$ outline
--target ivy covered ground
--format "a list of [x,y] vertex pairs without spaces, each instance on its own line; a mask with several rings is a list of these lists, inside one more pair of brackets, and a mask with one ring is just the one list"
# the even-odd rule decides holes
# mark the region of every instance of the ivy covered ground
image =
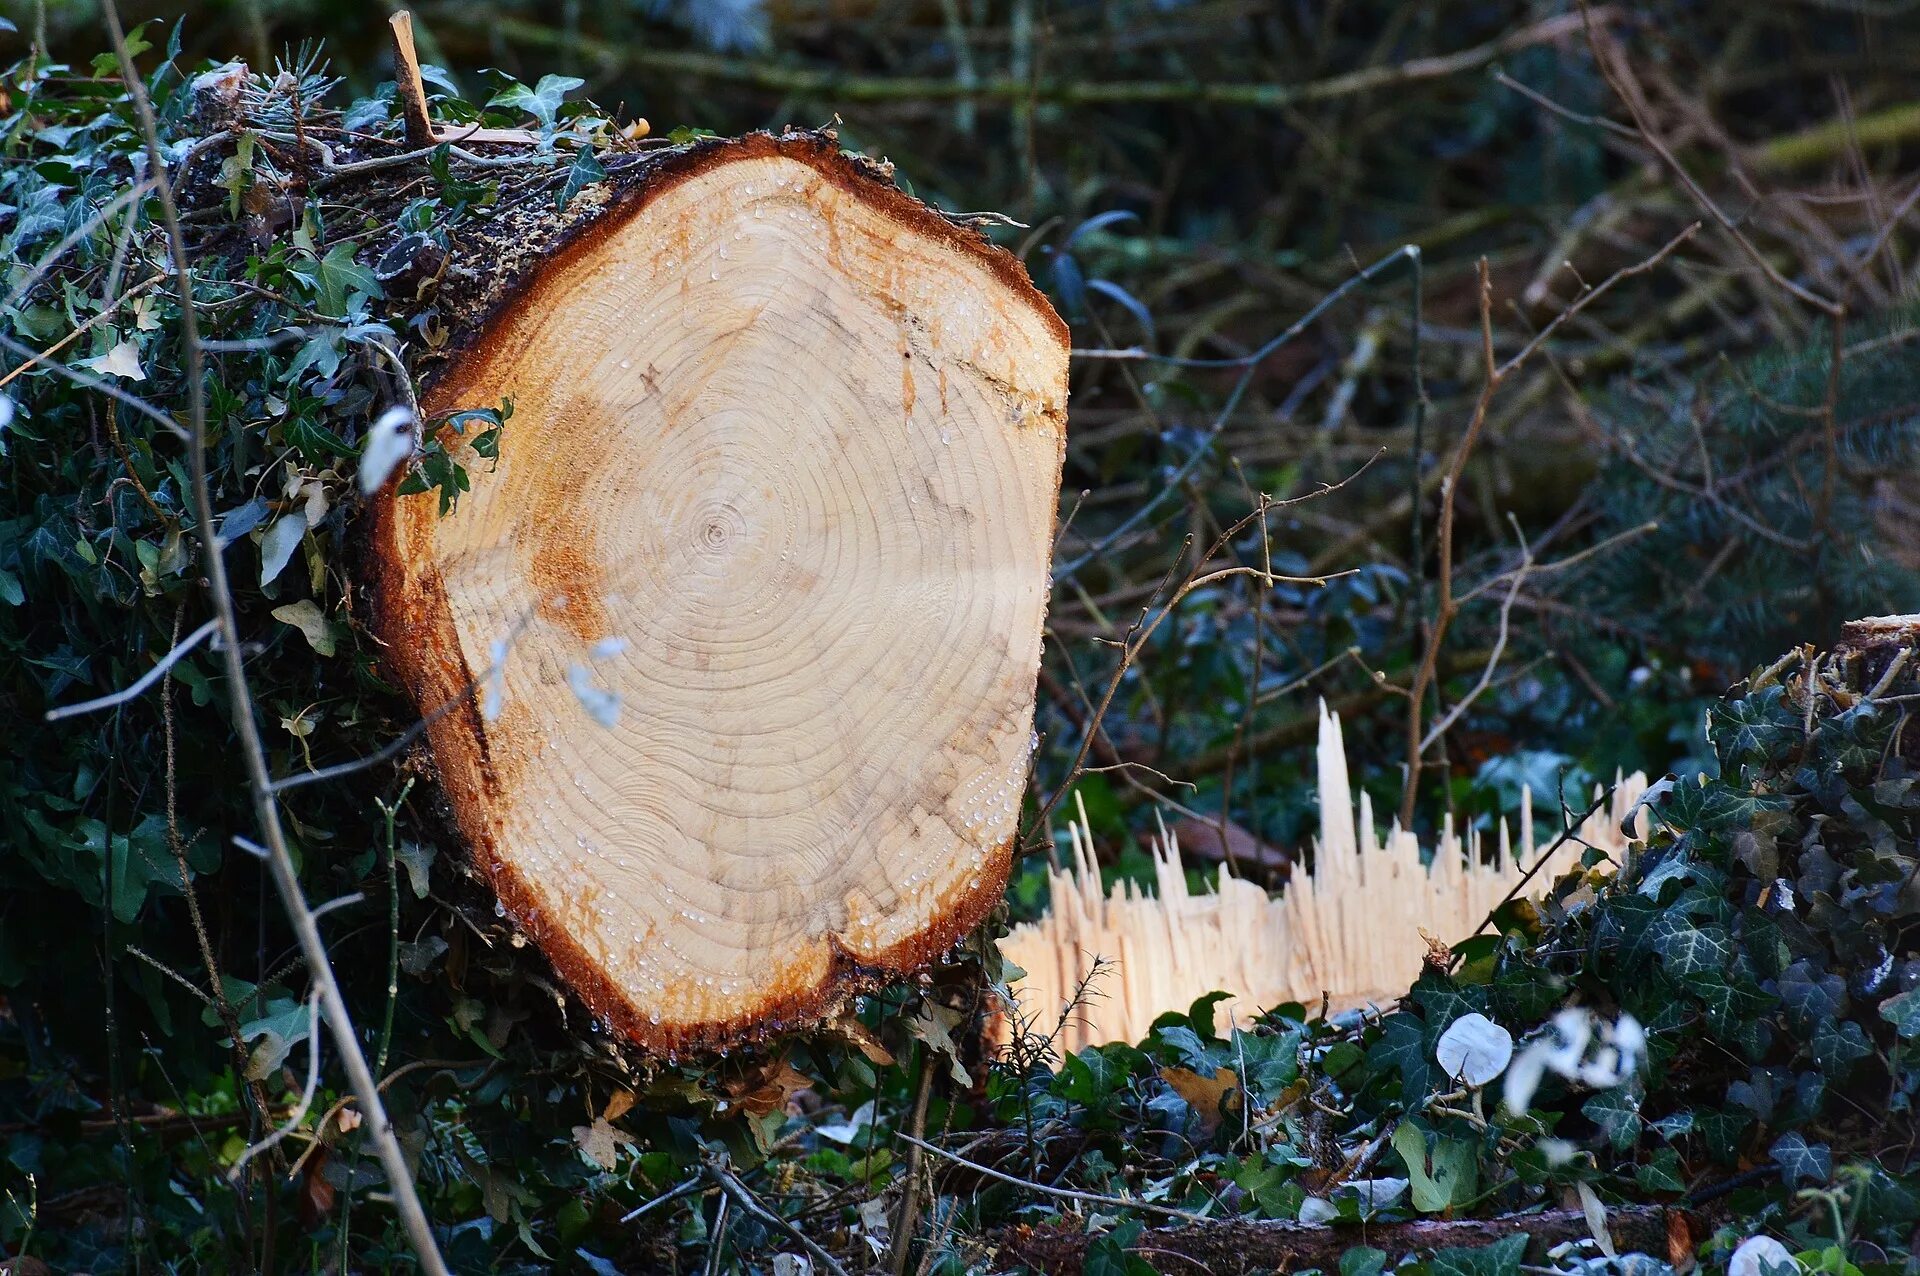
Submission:
[[[364,72],[355,101],[312,47],[237,82],[237,128],[208,129],[185,27],[148,23],[127,41],[180,189],[206,377],[213,514],[243,625],[245,664],[305,894],[325,911],[325,939],[447,1261],[458,1271],[1327,1272],[1720,1271],[1908,1272],[1920,1209],[1912,1145],[1920,1008],[1914,634],[1846,646],[1841,619],[1916,606],[1910,525],[1897,520],[1920,421],[1898,218],[1832,233],[1893,263],[1836,281],[1827,236],[1745,224],[1801,288],[1851,289],[1839,325],[1695,244],[1590,301],[1514,384],[1479,453],[1463,438],[1481,382],[1477,254],[1513,246],[1434,239],[1422,294],[1403,273],[1343,296],[1286,377],[1112,359],[1078,368],[1067,533],[1049,647],[1028,866],[1010,888],[1008,916],[1037,910],[1050,829],[1037,812],[1071,790],[1085,803],[1112,877],[1139,872],[1150,807],[1232,823],[1261,845],[1295,847],[1311,817],[1302,695],[1334,699],[1374,755],[1361,780],[1395,806],[1409,699],[1446,724],[1414,757],[1418,819],[1510,815],[1530,782],[1543,820],[1617,765],[1666,770],[1635,851],[1498,910],[1476,936],[1437,936],[1430,966],[1397,1005],[1331,1017],[1296,1004],[1220,1038],[1209,1002],[1163,1018],[1145,1041],[1055,1057],[1053,1007],[1015,1014],[1005,1048],[988,1045],[1008,979],[984,933],[926,979],[866,1000],[820,1033],[725,1058],[642,1060],[595,1030],[465,873],[354,599],[354,516],[382,410],[407,396],[446,338],[441,297],[370,250],[399,232],[437,243],[519,199],[564,206],[640,144],[569,75],[435,77],[435,117],[531,131],[510,164],[406,151],[390,84]],[[0,789],[0,1258],[10,1271],[409,1271],[414,1265],[331,1047],[315,1040],[311,982],[262,865],[230,839],[253,834],[218,652],[199,644],[136,697],[50,722],[46,712],[131,686],[210,615],[184,448],[181,301],[135,107],[114,52],[60,62],[35,32],[1,34],[34,45],[0,82]],[[1153,202],[1117,180],[1103,212],[1059,186],[1025,190],[1034,232],[1005,231],[1075,323],[1078,347],[1125,347],[1238,359],[1353,274],[1341,253],[1311,269],[1261,248],[1256,299],[1227,293],[1195,219],[1177,253],[1137,221]],[[1532,169],[1476,97],[1430,117],[1487,142],[1514,202],[1563,180],[1647,218],[1602,237],[1593,283],[1652,254],[1698,211],[1591,123]],[[1168,575],[1264,557],[1325,586],[1187,591],[1148,640],[1127,629]],[[1460,606],[1435,636],[1441,479],[1458,456]],[[487,474],[431,447],[408,463],[447,510]],[[1513,466],[1592,435],[1564,501]],[[512,437],[510,404],[473,404],[456,424],[491,448]],[[1427,235],[1379,202],[1346,225],[1386,224],[1379,248]],[[1370,503],[1267,506],[1349,478]],[[328,171],[314,142],[381,165],[371,185]],[[1576,94],[1601,82],[1581,45],[1551,53]],[[1668,325],[1628,350],[1614,337],[1654,312]],[[1743,47],[1782,57],[1772,27]]]

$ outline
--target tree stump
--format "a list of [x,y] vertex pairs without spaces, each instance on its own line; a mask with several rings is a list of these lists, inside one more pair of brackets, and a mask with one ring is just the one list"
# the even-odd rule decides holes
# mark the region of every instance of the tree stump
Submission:
[[445,517],[432,494],[374,498],[375,623],[397,673],[426,716],[432,757],[459,832],[502,902],[599,1018],[651,1050],[723,1045],[826,1015],[848,993],[926,963],[980,922],[1002,893],[1025,779],[1064,437],[1068,333],[1015,259],[915,200],[816,134],[699,143],[646,165],[496,293],[421,405],[428,415],[513,400],[496,461],[468,456],[473,487]]

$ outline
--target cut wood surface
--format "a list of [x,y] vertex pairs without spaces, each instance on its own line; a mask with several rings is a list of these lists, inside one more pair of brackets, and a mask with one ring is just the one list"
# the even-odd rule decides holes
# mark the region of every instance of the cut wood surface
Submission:
[[823,1014],[849,991],[923,963],[961,938],[1001,896],[1025,778],[1065,427],[1067,331],[1012,257],[918,203],[813,134],[700,145],[653,164],[491,306],[491,320],[432,384],[428,414],[514,401],[497,462],[468,455],[473,487],[444,518],[432,495],[382,497],[374,532],[380,636],[423,713],[454,702],[429,728],[433,759],[460,832],[504,903],[601,1019],[651,1049],[723,1044]]

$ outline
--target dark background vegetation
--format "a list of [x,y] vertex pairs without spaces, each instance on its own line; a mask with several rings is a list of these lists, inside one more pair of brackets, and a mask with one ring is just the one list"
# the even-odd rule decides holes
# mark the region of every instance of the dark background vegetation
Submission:
[[[1154,802],[1195,822],[1184,840],[1202,869],[1229,824],[1291,854],[1310,836],[1315,699],[1341,709],[1357,774],[1382,810],[1406,809],[1409,713],[1449,727],[1417,751],[1417,822],[1513,815],[1528,784],[1545,817],[1623,769],[1710,771],[1705,704],[1747,670],[1863,614],[1920,610],[1920,371],[1903,343],[1915,286],[1920,15],[1898,2],[1621,5],[1582,14],[1556,3],[944,0],[940,3],[562,0],[541,4],[428,4],[415,11],[437,92],[480,104],[508,77],[569,74],[618,117],[726,132],[837,120],[845,146],[894,161],[904,185],[948,210],[1000,210],[1024,225],[995,228],[1072,322],[1077,358],[1033,812],[1074,773],[1113,871],[1137,871]],[[119,606],[68,550],[100,526],[44,472],[16,445],[0,506],[0,838],[0,1255],[35,1235],[33,1252],[91,1269],[387,1261],[397,1243],[367,1196],[379,1183],[343,1136],[300,1169],[234,1192],[217,1172],[261,1127],[202,988],[216,974],[278,1041],[302,1035],[301,980],[257,867],[220,849],[245,823],[236,774],[195,661],[182,662],[178,749],[155,701],[77,728],[39,725],[45,707],[124,684],[157,648],[94,649]],[[804,1154],[813,1223],[833,1229],[897,1174],[897,1151],[794,1135],[788,1102],[901,1115],[928,1069],[924,1009],[880,998],[866,1012],[902,1057],[878,1069],[845,1041],[796,1047],[793,1085],[763,1059],[641,1077],[557,1024],[554,1001],[435,845],[432,805],[390,768],[290,802],[314,899],[365,891],[337,920],[337,955],[363,1026],[395,1013],[391,1063],[417,1068],[392,1096],[462,1265],[700,1263],[713,1201],[654,1236],[612,1221],[675,1182],[712,1138],[753,1164],[780,1138]],[[318,44],[347,99],[392,91],[384,5],[262,3],[129,6],[160,54],[177,20],[183,67],[241,56],[259,68]],[[280,771],[352,756],[404,729],[401,707],[361,660],[312,682],[310,653],[261,609],[265,711]],[[82,74],[107,42],[90,4],[13,5],[7,62],[37,43]],[[221,970],[202,969],[167,846],[166,791],[178,790]],[[643,1095],[611,1174],[584,1157],[575,1136],[623,1092]],[[1181,582],[1239,563],[1309,580],[1267,589],[1242,576],[1188,592],[1146,640],[1128,635]],[[934,1122],[992,1124],[994,1101],[941,1089]],[[1359,272],[1399,254],[1269,354],[1245,361]],[[726,1085],[764,1106],[753,1131],[702,1104]],[[49,245],[15,240],[20,208],[0,209],[10,278]],[[1457,525],[1445,624],[1438,533],[1449,491]],[[0,163],[44,164],[51,143],[12,128]],[[404,941],[411,970],[394,1012],[384,996],[390,943]],[[1523,352],[1462,452],[1489,369]],[[1041,907],[1038,853],[1011,890],[1016,913]],[[295,1074],[262,1068],[273,1112],[300,1089]],[[160,864],[130,903],[111,889],[142,863]],[[746,1222],[731,1263],[778,1239]],[[1704,227],[1642,270],[1694,221]]]

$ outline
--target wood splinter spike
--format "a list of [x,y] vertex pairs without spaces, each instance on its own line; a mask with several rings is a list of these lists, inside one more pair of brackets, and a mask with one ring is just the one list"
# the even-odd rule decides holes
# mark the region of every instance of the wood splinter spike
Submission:
[[433,493],[375,499],[375,626],[422,713],[456,702],[428,728],[433,756],[459,832],[504,904],[601,1020],[654,1051],[723,1045],[829,1014],[850,992],[929,962],[979,924],[1003,890],[1025,780],[1065,429],[1068,331],[1013,257],[904,194],[815,134],[699,144],[652,164],[513,289],[427,392],[428,414],[514,402],[495,463],[466,452],[473,486],[444,518]]

